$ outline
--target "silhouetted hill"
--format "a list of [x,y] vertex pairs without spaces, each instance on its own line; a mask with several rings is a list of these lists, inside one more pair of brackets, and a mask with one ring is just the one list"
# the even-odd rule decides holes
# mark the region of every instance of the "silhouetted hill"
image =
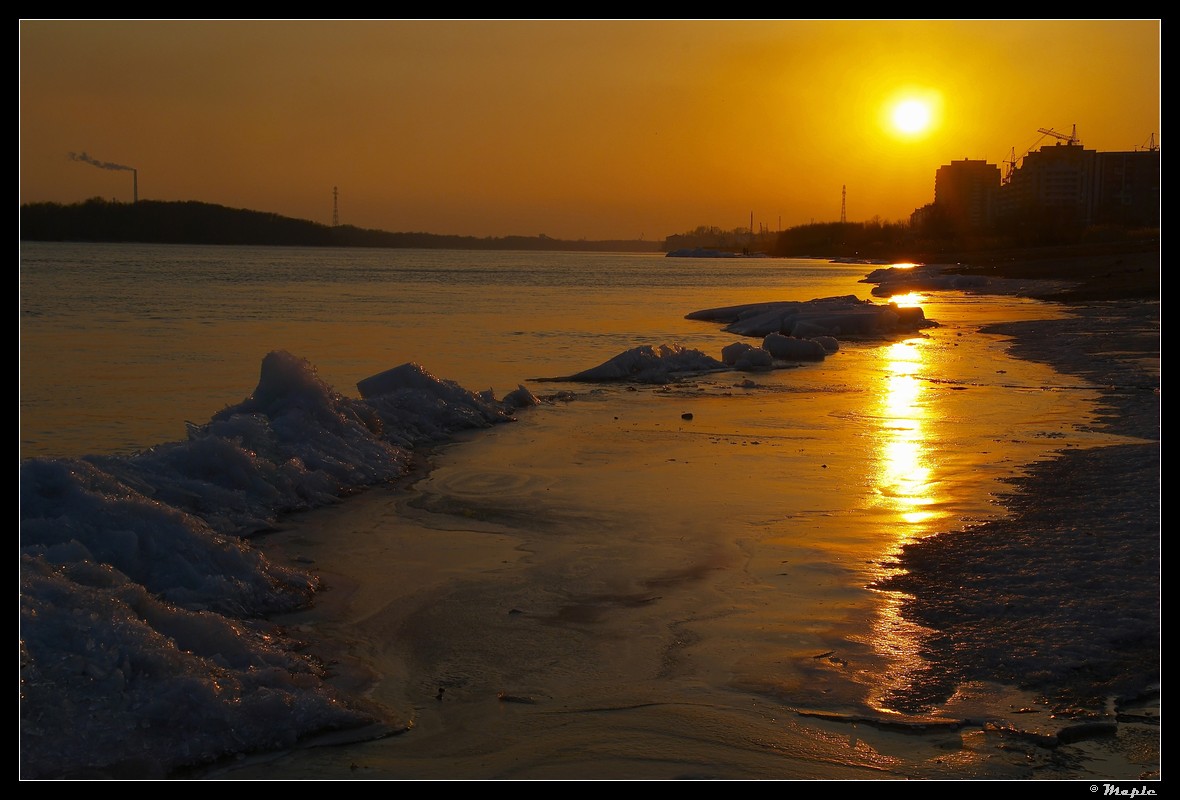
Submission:
[[136,203],[111,202],[96,198],[78,204],[38,203],[21,205],[20,240],[35,241],[141,242],[150,243],[292,246],[468,249],[659,252],[662,243],[630,240],[585,241],[559,240],[544,236],[473,237],[416,233],[399,233],[345,226],[334,227],[268,213],[192,201],[140,201]]

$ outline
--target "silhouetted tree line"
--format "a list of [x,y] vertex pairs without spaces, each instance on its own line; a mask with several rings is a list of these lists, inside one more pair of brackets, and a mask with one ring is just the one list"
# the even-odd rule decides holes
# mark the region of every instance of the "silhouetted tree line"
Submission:
[[73,241],[245,245],[577,251],[667,251],[690,247],[768,254],[783,257],[852,257],[900,260],[929,260],[947,254],[1017,248],[1125,243],[1159,238],[1159,227],[1150,230],[1113,223],[1085,226],[1078,223],[1077,216],[1050,208],[1030,209],[1001,218],[989,229],[966,231],[943,218],[935,205],[918,224],[884,221],[811,223],[776,233],[700,226],[693,231],[668,237],[663,243],[631,240],[561,240],[543,236],[472,237],[410,232],[391,232],[347,226],[334,226],[262,212],[191,201],[144,201],[124,203],[95,198],[77,204],[39,203],[21,205],[20,239],[31,241]]
[[769,254],[782,257],[803,257],[808,256],[930,261],[937,257],[969,252],[976,253],[1000,250],[1055,247],[1062,248],[1158,241],[1159,230],[1113,224],[1079,225],[1074,217],[1048,209],[1031,210],[1024,214],[1013,214],[989,228],[965,231],[949,224],[935,209],[920,224],[912,225],[907,222],[885,222],[876,217],[868,222],[846,223],[818,223],[794,227],[780,233]]
[[659,243],[627,240],[561,240],[542,235],[534,236],[481,237],[391,232],[347,226],[334,226],[267,213],[192,201],[168,202],[164,201],[114,202],[94,198],[78,204],[38,203],[21,205],[20,238],[27,241],[65,241],[288,246],[595,251],[659,251]]
[[813,223],[788,229],[780,233],[771,254],[779,256],[876,257],[894,257],[906,249],[911,241],[911,230],[907,224],[882,222],[878,217],[870,221],[858,223]]

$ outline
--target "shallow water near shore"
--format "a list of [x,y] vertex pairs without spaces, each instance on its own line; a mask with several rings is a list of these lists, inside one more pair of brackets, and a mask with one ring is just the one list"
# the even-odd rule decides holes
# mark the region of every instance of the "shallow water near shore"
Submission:
[[343,663],[349,680],[370,675],[369,697],[410,727],[404,734],[379,741],[299,753],[218,773],[223,777],[876,779],[893,777],[1018,778],[1053,776],[1050,751],[1014,750],[999,730],[1053,733],[1051,713],[1029,714],[1037,699],[1003,686],[964,686],[947,705],[909,714],[889,706],[890,690],[917,675],[922,632],[900,617],[900,596],[871,589],[907,541],[1002,516],[994,497],[1004,480],[1055,449],[1103,444],[1111,438],[1084,431],[1093,390],[1044,366],[1005,357],[1003,338],[976,334],[974,327],[1010,313],[1035,314],[1040,306],[961,296],[933,300],[941,326],[903,341],[846,346],[821,365],[754,376],[712,375],[665,387],[568,387],[576,396],[522,411],[517,422],[469,436],[430,455],[433,467],[407,491],[377,491],[291,522],[291,530],[265,538],[264,548],[319,569],[329,588],[313,610],[285,621]]

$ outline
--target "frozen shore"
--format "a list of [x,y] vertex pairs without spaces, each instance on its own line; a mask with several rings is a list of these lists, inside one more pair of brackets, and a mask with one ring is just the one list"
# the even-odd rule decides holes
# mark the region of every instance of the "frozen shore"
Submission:
[[[764,547],[756,559],[750,536],[775,527],[756,519],[734,520],[728,502],[763,470],[755,501],[784,482],[768,471],[786,461],[787,449],[757,438],[756,405],[725,401],[737,385],[726,380],[691,430],[665,432],[667,403],[656,390],[640,404],[578,403],[556,424],[503,431],[508,449],[464,443],[464,469],[430,473],[445,490],[383,500],[381,491],[354,498],[257,541],[266,559],[243,549],[243,569],[226,572],[224,546],[200,525],[169,515],[177,541],[213,540],[217,566],[197,583],[163,579],[173,608],[105,573],[73,567],[69,577],[87,588],[75,609],[59,601],[62,589],[30,567],[42,642],[62,646],[49,661],[31,645],[21,672],[33,692],[52,692],[51,670],[79,692],[59,719],[43,713],[59,704],[37,701],[23,727],[22,747],[35,743],[39,775],[72,774],[156,774],[224,752],[281,751],[309,732],[334,728],[351,741],[414,728],[413,736],[397,737],[399,764],[345,760],[343,775],[355,777],[602,776],[693,776],[737,730],[751,745],[731,747],[712,777],[970,777],[974,768],[912,758],[915,724],[900,739],[874,738],[875,756],[858,747],[856,715],[819,724],[832,741],[809,750],[816,729],[789,722],[793,708],[774,683],[741,686],[733,708],[722,674],[739,660],[726,646],[749,639],[752,658],[788,656],[754,627],[776,622],[759,604],[848,601],[807,583],[844,569],[825,554],[808,563]],[[893,588],[911,598],[901,613],[932,634],[911,694],[889,698],[894,707],[937,705],[954,686],[995,682],[1066,688],[1072,669],[1080,686],[1103,691],[1045,698],[1070,719],[1095,721],[1043,734],[1061,742],[1083,735],[1088,746],[1154,743],[1154,757],[1141,746],[1111,776],[1158,777],[1158,699],[1140,693],[1158,683],[1159,303],[1086,305],[1066,319],[989,328],[1012,339],[1015,352],[1104,387],[1108,417],[1095,423],[1124,442],[1065,453],[1031,469],[1005,502],[1017,514],[997,523],[911,545],[898,559],[906,573]],[[504,410],[461,390],[439,408],[407,396],[377,403],[340,400],[302,370],[278,370],[283,386],[264,382],[249,403],[218,419],[186,449],[163,447],[134,461],[91,462],[114,470],[118,484],[80,466],[25,474],[21,510],[46,509],[21,538],[57,563],[86,559],[80,548],[113,547],[110,557],[145,587],[166,566],[142,550],[160,539],[161,499],[227,532],[273,525],[275,511],[322,505],[344,489],[403,474],[410,458],[396,446],[499,419]],[[145,752],[113,764],[90,760],[85,741],[56,734],[86,721],[94,742],[118,743],[109,698],[122,700]],[[305,657],[292,649],[340,635],[379,661],[385,679],[376,695],[349,668],[351,646]],[[590,497],[611,498],[612,509],[556,501],[555,470],[570,469],[570,433],[587,439],[576,457],[601,468],[570,473]],[[658,725],[666,750],[640,755],[629,747],[588,739],[566,738],[573,718],[603,718],[578,735],[638,734],[638,725]],[[281,626],[224,623],[212,613],[289,609],[319,585],[314,608],[282,619]],[[260,775],[322,778],[341,764],[316,766],[306,750]],[[479,751],[508,718],[532,733],[483,757]],[[830,654],[810,637],[791,646],[790,660],[805,666]],[[797,442],[838,451],[856,440],[832,428]],[[831,463],[819,485],[849,486],[858,466]],[[705,462],[742,449],[724,488]],[[787,765],[755,744],[771,730],[784,751],[806,756]],[[64,539],[56,515],[65,507],[87,508]],[[224,730],[242,741],[237,751],[193,737]],[[700,616],[702,608],[736,609],[741,625]],[[1052,533],[1049,568],[1024,569]],[[98,649],[72,650],[66,630],[93,636]],[[177,678],[154,653],[174,638]],[[1011,636],[1012,659],[996,658],[996,630]],[[118,640],[94,627],[111,606]],[[80,534],[102,523],[118,534],[86,540]],[[340,702],[346,696],[372,699],[374,712]],[[239,589],[229,598],[214,582],[230,575]],[[805,691],[836,684],[816,670]],[[209,504],[211,479],[228,501]],[[614,713],[633,718],[629,728],[606,721]],[[679,404],[702,389],[664,395]],[[696,732],[720,719],[715,738]],[[805,522],[813,536],[833,523]],[[1017,291],[989,280],[985,292]],[[616,461],[610,453],[617,443],[630,448]],[[793,618],[815,619],[796,604]],[[789,717],[767,728],[767,714]]]
[[[765,682],[732,685],[756,699],[752,708],[733,707],[713,690],[738,663],[752,677],[763,646],[776,616],[745,607],[734,640],[733,602],[759,607],[762,588],[746,580],[775,581],[772,597],[808,573],[805,564],[753,556],[727,526],[712,552],[693,553],[707,538],[642,535],[629,557],[555,536],[582,521],[567,517],[526,519],[516,501],[556,493],[554,452],[611,464],[625,478],[587,490],[625,505],[626,476],[642,469],[649,479],[708,451],[665,449],[642,466],[601,440],[611,412],[579,404],[570,414],[601,416],[574,429],[592,443],[580,448],[567,427],[503,431],[512,447],[465,443],[461,464],[443,466],[417,496],[335,514],[281,546],[316,561],[318,532],[358,526],[386,531],[408,517],[422,521],[432,535],[412,530],[383,545],[375,541],[338,565],[350,578],[322,614],[290,621],[344,637],[368,653],[380,641],[395,665],[383,683],[387,703],[414,707],[414,730],[397,740],[340,754],[307,752],[220,773],[234,778],[350,776],[369,779],[735,777],[861,780],[906,777],[962,781],[974,778],[1150,780],[1159,777],[1159,304],[1145,301],[1076,305],[1065,318],[987,326],[986,333],[1011,337],[1011,351],[1102,387],[1099,446],[1067,449],[1027,469],[1002,502],[1012,513],[1002,520],[913,543],[897,559],[902,574],[880,589],[907,597],[899,613],[925,634],[917,671],[903,675],[902,690],[882,699],[892,714],[858,710],[835,676],[862,669],[869,654],[838,636],[838,653],[806,643],[791,649],[785,629]],[[395,549],[407,567],[397,598],[367,572],[380,547]],[[994,276],[976,286],[980,292],[1022,294],[1066,288],[1067,283],[1007,282]],[[776,598],[802,620],[838,599],[821,593],[821,601],[787,592]],[[680,472],[674,492],[726,496],[716,483],[688,484]],[[819,695],[839,712],[814,711],[797,703]],[[752,452],[742,466],[749,478],[768,465]],[[651,575],[652,566],[687,558],[688,566]],[[711,622],[701,608],[730,609]],[[801,665],[806,678],[791,686],[791,670]],[[770,736],[769,750],[746,745]],[[708,529],[699,516],[683,523]],[[610,584],[600,585],[606,558]],[[635,507],[656,503],[648,493]]]

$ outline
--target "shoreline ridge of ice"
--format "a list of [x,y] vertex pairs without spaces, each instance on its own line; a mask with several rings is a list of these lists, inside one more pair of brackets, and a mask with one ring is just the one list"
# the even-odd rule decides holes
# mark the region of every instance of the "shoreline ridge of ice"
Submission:
[[190,427],[187,441],[163,444],[133,455],[27,460],[20,465],[20,764],[23,777],[162,777],[234,754],[286,748],[311,735],[347,730],[382,736],[399,728],[388,712],[336,694],[326,683],[326,671],[265,617],[307,605],[319,586],[315,576],[273,563],[242,538],[275,526],[282,515],[338,502],[344,495],[405,475],[414,447],[442,440],[458,431],[510,421],[514,410],[529,404],[520,387],[507,403],[470,392],[411,363],[363,381],[362,399],[345,398],[322,381],[310,363],[280,350],[264,357],[258,386],[247,399],[218,413],[205,425]]

